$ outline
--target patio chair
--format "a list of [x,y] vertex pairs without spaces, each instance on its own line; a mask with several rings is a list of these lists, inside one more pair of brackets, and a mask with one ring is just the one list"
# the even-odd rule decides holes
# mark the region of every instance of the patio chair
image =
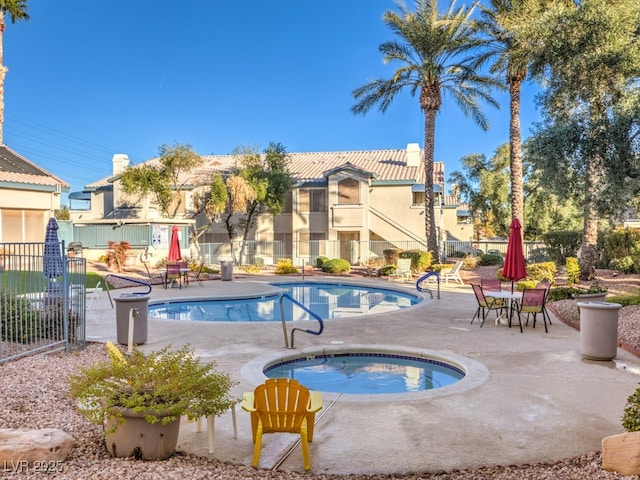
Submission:
[[154,279],[158,279],[160,281],[155,283],[165,283],[164,277],[162,273],[160,271],[156,271],[152,272],[149,268],[147,263],[143,261],[147,275],[150,284],[154,285]]
[[546,304],[548,300],[549,290],[550,292],[551,283],[548,281],[540,281],[536,286],[536,288],[544,288],[546,291],[544,300],[545,304],[544,308],[547,314],[547,318],[549,322],[549,325],[552,325],[551,318],[546,309]]
[[322,398],[320,392],[311,392],[296,380],[285,378],[267,379],[252,392],[248,392],[243,395],[242,409],[251,414],[252,434],[254,444],[253,467],[258,466],[262,442],[262,434],[277,432],[300,434],[305,470],[310,468],[308,449],[308,442],[312,442],[314,429],[315,413],[322,408]]
[[528,325],[529,316],[533,313],[533,328],[535,328],[537,313],[542,314],[546,333],[548,333],[547,322],[548,314],[545,308],[545,304],[546,290],[543,288],[535,288],[533,289],[524,289],[521,303],[516,306],[520,321],[522,321],[522,314],[526,313],[527,315],[525,326]]
[[441,278],[448,284],[449,279],[454,280],[461,284],[465,284],[464,283],[460,275],[460,271],[463,265],[463,261],[458,261],[450,271],[444,270],[441,273]]
[[505,300],[484,295],[483,288],[477,284],[471,284],[478,303],[478,307],[471,321],[471,325],[475,319],[482,317],[481,326],[482,327],[490,311],[495,310],[497,318],[499,310],[502,314],[508,308]]
[[502,287],[502,282],[498,279],[481,279],[481,283],[480,284],[484,292],[485,291],[501,291]]
[[201,280],[201,275],[203,271],[204,266],[204,262],[201,262],[196,272],[192,272],[192,271],[189,272],[187,277],[187,281],[195,281],[202,287],[204,286]]
[[388,281],[394,281],[398,280],[403,283],[406,280],[412,281],[411,258],[400,258],[398,260],[395,272],[389,274]]
[[164,288],[167,289],[169,284],[173,284],[178,283],[180,290],[182,287],[182,275],[180,265],[176,264],[167,264],[164,279]]

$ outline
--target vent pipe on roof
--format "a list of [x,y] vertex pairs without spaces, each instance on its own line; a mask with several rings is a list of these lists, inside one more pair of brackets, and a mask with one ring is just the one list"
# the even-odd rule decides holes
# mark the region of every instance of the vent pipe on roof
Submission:
[[407,146],[407,156],[406,163],[407,167],[419,167],[420,165],[421,157],[420,152],[420,148],[418,143],[408,143]]
[[129,160],[127,154],[114,154],[112,159],[113,169],[113,175],[117,175],[121,173],[126,169],[129,164]]

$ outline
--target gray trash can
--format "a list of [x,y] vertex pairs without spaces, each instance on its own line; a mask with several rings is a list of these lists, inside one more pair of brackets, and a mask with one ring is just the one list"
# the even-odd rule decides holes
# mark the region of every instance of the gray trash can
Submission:
[[580,350],[583,357],[593,360],[612,360],[617,355],[618,333],[618,317],[619,311],[622,305],[616,303],[604,302],[577,302],[580,313]]
[[135,309],[134,313],[133,344],[138,345],[144,344],[148,338],[148,302],[150,297],[146,295],[128,294],[124,294],[114,298],[116,306],[117,342],[123,345],[128,345],[129,339],[129,320],[131,309]]
[[221,280],[224,281],[232,281],[233,279],[233,262],[229,260],[222,260],[220,261],[221,271]]

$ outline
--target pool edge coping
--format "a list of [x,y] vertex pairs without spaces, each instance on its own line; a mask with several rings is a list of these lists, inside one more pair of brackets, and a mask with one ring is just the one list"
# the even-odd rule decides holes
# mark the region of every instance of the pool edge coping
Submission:
[[482,364],[467,357],[448,352],[395,345],[342,344],[306,347],[301,349],[274,352],[262,355],[244,364],[240,370],[241,377],[254,387],[263,383],[269,378],[262,372],[266,367],[279,362],[288,361],[307,356],[351,353],[376,353],[412,356],[418,358],[425,358],[455,365],[465,372],[465,376],[454,384],[435,389],[416,392],[370,394],[353,394],[329,392],[322,392],[323,397],[330,400],[338,398],[342,401],[375,402],[400,402],[433,399],[463,393],[476,388],[487,382],[490,376],[489,370]]

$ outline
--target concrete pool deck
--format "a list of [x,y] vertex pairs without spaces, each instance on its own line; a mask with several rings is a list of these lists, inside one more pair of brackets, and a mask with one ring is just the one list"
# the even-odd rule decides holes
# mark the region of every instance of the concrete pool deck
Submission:
[[[296,333],[296,351],[334,345],[392,345],[401,348],[440,351],[444,354],[465,357],[483,366],[489,374],[477,378],[472,388],[422,398],[395,396],[390,400],[350,399],[338,394],[323,393],[324,408],[316,418],[314,441],[310,446],[311,472],[319,474],[394,474],[443,471],[483,466],[552,462],[601,449],[601,440],[606,436],[623,432],[620,419],[628,396],[639,386],[640,362],[636,356],[619,348],[615,361],[591,361],[580,357],[578,332],[553,316],[548,334],[541,323],[523,329],[495,325],[493,312],[481,329],[479,322],[469,323],[478,305],[469,285],[450,284],[441,286],[441,299],[428,300],[407,310],[379,315],[328,320],[320,337]],[[189,343],[204,361],[215,361],[219,370],[227,372],[239,383],[232,393],[238,397],[256,387],[255,376],[247,375],[247,365],[261,357],[292,352],[285,348],[281,322],[248,323],[194,322],[149,319],[148,340],[140,349],[155,350],[169,344],[179,347]],[[234,439],[231,413],[216,418],[214,453],[209,454],[205,421],[199,434],[194,423],[182,423],[178,450],[233,463],[251,465],[253,451],[249,415],[236,407],[238,434]],[[269,290],[268,282],[302,280],[301,276],[269,277],[254,276],[227,281],[203,281],[204,288],[193,283],[183,290],[154,287],[150,299],[246,295]],[[301,449],[295,435],[265,435],[259,467],[288,471],[303,472]],[[106,292],[100,292],[87,315],[87,341],[116,341],[115,310],[110,307]],[[381,279],[353,279],[338,277],[307,276],[305,280],[356,283],[415,292],[415,283],[391,283]],[[137,289],[111,291],[114,296]]]

